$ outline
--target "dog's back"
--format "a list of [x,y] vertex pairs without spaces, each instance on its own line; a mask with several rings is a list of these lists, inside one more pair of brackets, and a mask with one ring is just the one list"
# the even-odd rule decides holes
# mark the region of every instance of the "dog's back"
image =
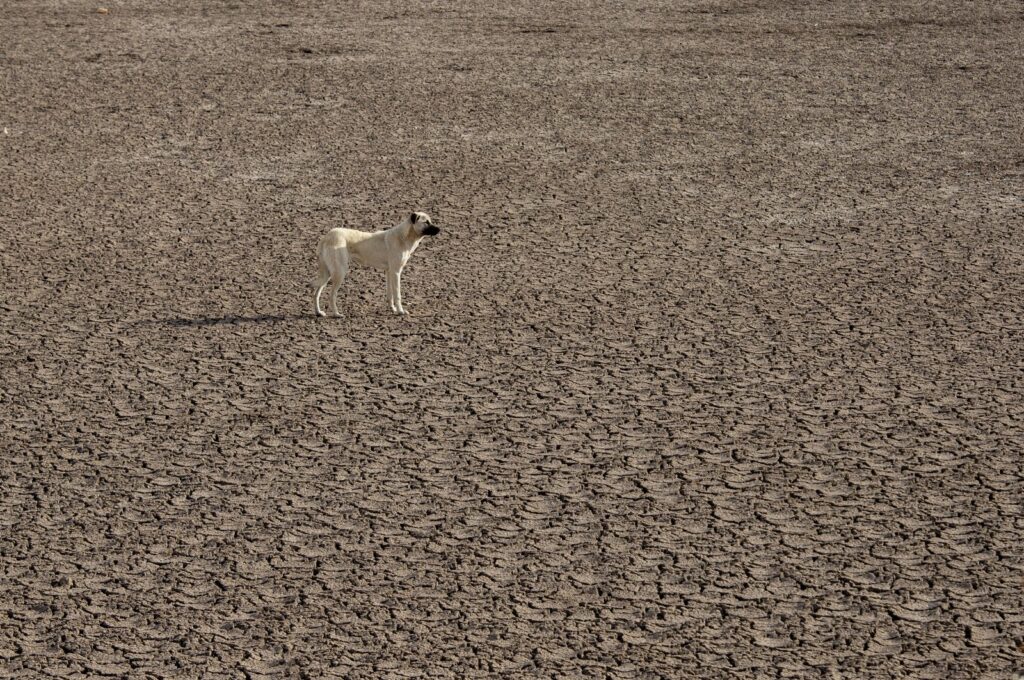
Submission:
[[321,252],[326,248],[332,249],[353,246],[373,236],[373,233],[346,228],[333,228],[320,239],[319,249]]

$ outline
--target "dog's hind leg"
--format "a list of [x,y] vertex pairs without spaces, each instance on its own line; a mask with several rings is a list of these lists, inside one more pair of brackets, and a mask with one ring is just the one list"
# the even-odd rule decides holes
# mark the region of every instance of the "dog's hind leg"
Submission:
[[318,316],[327,316],[320,306],[320,297],[324,289],[331,278],[330,273],[322,259],[320,259],[317,279],[314,285],[315,289],[314,302],[315,314]]
[[348,272],[349,266],[349,257],[347,248],[343,247],[335,249],[328,254],[328,267],[331,271],[330,305],[332,314],[337,317],[340,316],[337,306],[337,293]]

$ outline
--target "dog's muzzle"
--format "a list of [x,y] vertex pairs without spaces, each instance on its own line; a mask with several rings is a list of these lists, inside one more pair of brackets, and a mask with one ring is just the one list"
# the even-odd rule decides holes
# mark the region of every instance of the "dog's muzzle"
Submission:
[[431,236],[436,235],[441,231],[437,226],[433,225],[429,225],[423,230],[423,234]]

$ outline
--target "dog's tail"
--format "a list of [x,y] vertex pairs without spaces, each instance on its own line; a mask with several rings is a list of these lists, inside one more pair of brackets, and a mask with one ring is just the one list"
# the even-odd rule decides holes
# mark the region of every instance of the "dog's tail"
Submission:
[[323,247],[323,239],[322,237],[317,247],[317,253],[318,271],[316,280],[313,283],[313,288],[318,289],[330,280],[330,273],[324,258]]
[[330,278],[330,273],[327,267],[321,258],[318,257],[318,271],[316,280],[312,284],[313,289],[317,289],[328,282]]

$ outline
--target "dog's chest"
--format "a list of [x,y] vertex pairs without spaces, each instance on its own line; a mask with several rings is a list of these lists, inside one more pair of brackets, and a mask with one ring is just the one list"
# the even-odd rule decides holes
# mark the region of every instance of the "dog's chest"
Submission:
[[411,256],[418,247],[420,242],[417,240],[412,243],[408,248],[402,252],[401,258],[401,262],[403,266],[407,263]]

